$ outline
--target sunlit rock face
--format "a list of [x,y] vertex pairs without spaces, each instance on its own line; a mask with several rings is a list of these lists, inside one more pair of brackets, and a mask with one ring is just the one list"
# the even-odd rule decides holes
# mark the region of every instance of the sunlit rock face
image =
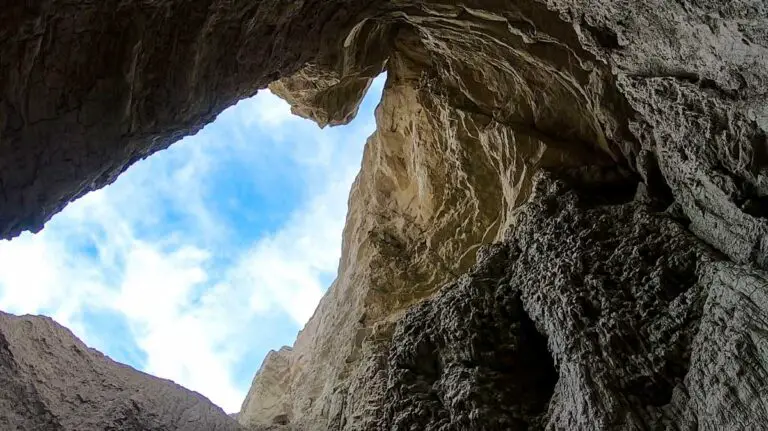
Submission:
[[267,85],[291,104],[294,112],[323,126],[345,124],[353,118],[371,79],[386,69],[388,79],[376,114],[378,129],[367,143],[361,170],[351,192],[338,277],[292,347],[270,354],[257,374],[237,420],[248,429],[340,430],[587,429],[753,429],[766,422],[768,270],[768,6],[762,1],[657,0],[644,2],[560,0],[368,1],[209,1],[110,2],[78,7],[43,1],[0,11],[0,126],[1,233],[5,237],[36,228],[75,196],[108,183],[130,163],[199,128],[229,104]]
[[[765,419],[756,406],[767,402],[754,383],[768,381],[755,363],[768,361],[762,349],[765,313],[753,304],[741,321],[723,321],[721,309],[734,309],[740,285],[765,288],[766,151],[768,55],[766,33],[768,10],[762,3],[650,2],[466,2],[393,2],[375,18],[362,21],[336,55],[344,58],[343,68],[323,68],[322,56],[300,73],[271,85],[301,114],[323,125],[346,121],[353,114],[365,79],[385,61],[388,79],[377,115],[378,129],[368,142],[361,172],[352,192],[339,277],[281,365],[288,367],[278,389],[281,404],[260,402],[264,379],[258,374],[240,417],[241,424],[308,429],[612,429],[680,427],[750,427]],[[479,246],[498,241],[504,258],[486,256],[473,268]],[[536,172],[544,170],[560,176],[537,180],[538,197],[530,202]],[[739,389],[730,396],[718,373]],[[757,298],[737,300],[746,304],[764,303]]]

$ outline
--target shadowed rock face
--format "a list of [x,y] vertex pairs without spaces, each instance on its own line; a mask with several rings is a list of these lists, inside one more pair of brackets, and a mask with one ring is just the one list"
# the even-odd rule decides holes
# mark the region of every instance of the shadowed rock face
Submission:
[[[762,365],[767,359],[758,346],[764,343],[765,311],[755,307],[765,301],[766,274],[729,262],[699,240],[665,212],[657,212],[643,202],[596,203],[589,194],[549,175],[537,175],[533,200],[521,210],[519,223],[508,231],[504,241],[481,251],[477,265],[456,281],[443,287],[433,298],[411,308],[396,325],[386,365],[388,402],[379,428],[444,430],[483,429],[748,429],[762,427],[766,414],[754,408],[768,401],[754,383],[766,381]],[[751,316],[723,319],[730,311]]]
[[284,75],[293,72],[322,52],[335,48],[364,10],[378,2],[347,0],[258,1],[186,0],[72,2],[57,0],[31,0],[4,4],[0,13],[0,215],[0,238],[14,237],[24,230],[36,231],[71,200],[110,183],[131,164],[200,129],[225,108]]
[[79,5],[50,0],[0,10],[0,216],[0,236],[36,229],[71,199],[112,180],[131,163],[200,128],[225,107],[267,85],[292,104],[294,112],[323,126],[343,124],[352,119],[371,78],[385,69],[389,75],[377,116],[378,129],[368,140],[361,170],[351,192],[338,277],[293,346],[267,356],[237,418],[251,429],[625,429],[659,428],[744,429],[766,422],[766,321],[768,250],[768,6],[762,1],[657,0],[637,2],[618,0],[308,1],[111,1]]
[[123,430],[130,431],[163,430],[233,431],[242,429],[237,423],[203,396],[185,389],[169,381],[150,376],[113,361],[96,351],[87,347],[69,331],[48,318],[36,316],[15,316],[0,312],[0,409],[0,430]]

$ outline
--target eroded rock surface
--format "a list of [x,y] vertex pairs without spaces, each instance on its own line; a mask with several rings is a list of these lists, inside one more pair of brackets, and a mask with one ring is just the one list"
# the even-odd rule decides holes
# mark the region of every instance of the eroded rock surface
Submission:
[[[615,1],[585,2],[563,0],[507,2],[477,0],[462,2],[392,2],[353,35],[357,41],[366,28],[391,37],[379,44],[390,49],[359,57],[342,48],[346,69],[325,69],[322,55],[311,68],[325,70],[317,77],[345,75],[344,70],[371,70],[385,54],[388,79],[377,115],[378,129],[368,143],[360,175],[352,191],[339,276],[287,357],[289,381],[268,397],[282,391],[283,407],[264,409],[259,402],[262,380],[258,374],[239,420],[245,425],[270,424],[276,412],[295,429],[406,429],[410,426],[499,429],[514,423],[570,429],[654,427],[667,425],[717,427],[716,413],[703,407],[728,403],[684,396],[677,382],[707,368],[684,370],[691,341],[669,341],[669,318],[687,321],[673,336],[695,338],[710,318],[703,303],[711,297],[702,293],[717,264],[700,271],[717,251],[725,254],[719,265],[737,265],[748,285],[766,289],[760,268],[765,268],[765,191],[768,118],[765,108],[768,77],[768,10],[763,2],[658,1],[634,3]],[[638,200],[670,214],[664,221],[639,216],[648,233],[670,241],[655,242],[657,263],[641,270],[649,272],[628,280],[636,258],[629,250],[649,248],[646,238],[635,237],[600,278],[582,266],[568,271],[548,265],[569,265],[578,257],[586,260],[593,245],[581,244],[569,255],[552,254],[519,269],[515,283],[530,317],[542,328],[548,317],[577,327],[542,332],[554,349],[588,334],[588,316],[565,318],[562,303],[525,303],[524,277],[569,276],[560,283],[606,280],[649,292],[624,292],[625,300],[607,298],[600,312],[622,316],[646,313],[642,319],[624,322],[616,316],[600,324],[606,334],[558,359],[588,377],[568,376],[557,401],[542,411],[528,406],[501,422],[471,422],[502,401],[461,399],[484,386],[474,381],[450,393],[439,378],[429,383],[404,380],[391,387],[392,350],[407,339],[392,341],[409,309],[470,268],[480,245],[504,239],[503,231],[523,233],[521,206],[530,198],[533,176],[541,169],[573,169],[595,202],[630,201],[640,181]],[[274,84],[297,112],[326,124],[329,112],[348,113],[360,96],[340,83],[336,95],[348,94],[350,101],[325,104],[334,85],[319,86],[316,97],[306,75],[298,74]],[[403,404],[421,408],[406,396],[407,388],[428,387],[433,406],[421,413],[391,412],[391,394],[403,397]],[[611,351],[615,339],[651,337],[641,348],[652,353]],[[552,236],[547,247],[568,247],[568,238]],[[688,236],[679,244],[664,235],[676,229]],[[424,328],[433,317],[426,312],[411,323]],[[517,346],[522,335],[509,334],[500,343]],[[624,217],[595,210],[582,218]],[[625,375],[613,375],[612,367],[636,367]],[[609,235],[631,235],[630,222]],[[690,385],[710,397],[703,379]],[[451,417],[445,423],[424,421],[419,417]],[[686,255],[684,248],[706,249],[705,243],[714,249]],[[694,305],[674,304],[670,296],[685,298]],[[569,313],[592,313],[595,309],[575,307]],[[390,410],[388,423],[380,417],[381,410]],[[657,277],[660,288],[642,277]],[[606,370],[582,369],[594,363]],[[549,211],[546,218],[566,217]],[[571,228],[571,235],[588,234]]]
[[[267,356],[237,419],[250,429],[336,430],[557,428],[562,429],[750,429],[765,421],[768,359],[764,337],[768,258],[768,7],[764,1],[653,0],[634,3],[622,0],[302,1],[110,1],[82,4],[38,0],[0,10],[0,237],[36,229],[70,200],[113,179],[131,163],[198,129],[225,107],[267,85],[292,104],[294,112],[323,126],[343,124],[352,119],[371,78],[385,69],[389,75],[377,116],[377,130],[367,143],[361,170],[351,192],[339,275],[293,346]],[[475,267],[477,251],[489,243],[500,243],[484,253]]]
[[47,317],[33,316],[16,316],[0,312],[0,430],[59,430],[63,431],[110,430],[144,431],[149,430],[234,431],[243,429],[236,422],[202,395],[183,388],[170,381],[151,376],[119,363],[86,346],[68,330]]
[[[604,190],[575,191],[553,177],[539,176],[533,201],[521,210],[519,223],[508,232],[504,241],[482,251],[477,265],[466,275],[443,287],[435,297],[411,309],[396,326],[388,359],[388,401],[381,429],[469,430],[470,429],[758,429],[766,423],[768,398],[756,388],[765,380],[763,345],[766,341],[765,299],[766,273],[731,263],[690,233],[667,213],[655,211],[642,202],[595,204],[591,195]],[[741,309],[732,320],[724,316]]]

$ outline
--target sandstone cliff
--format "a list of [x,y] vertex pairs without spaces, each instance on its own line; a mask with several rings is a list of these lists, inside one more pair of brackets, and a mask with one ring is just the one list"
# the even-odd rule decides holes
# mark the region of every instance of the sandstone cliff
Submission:
[[0,154],[0,232],[5,238],[39,226],[74,197],[109,182],[128,165],[208,123],[222,108],[266,85],[293,105],[293,112],[324,125],[344,124],[352,118],[371,78],[385,69],[389,76],[377,115],[378,131],[368,140],[360,173],[351,192],[339,276],[294,344],[267,356],[237,419],[248,428],[312,430],[341,429],[755,429],[766,423],[768,250],[768,5],[763,1],[657,0],[629,2],[623,0],[301,1],[107,1],[80,6],[40,0],[0,11]]
[[0,429],[37,431],[46,430],[124,430],[128,431],[165,430],[233,431],[242,429],[237,423],[203,396],[185,389],[169,381],[150,376],[118,363],[87,347],[69,331],[48,318],[36,316],[15,316],[0,312]]

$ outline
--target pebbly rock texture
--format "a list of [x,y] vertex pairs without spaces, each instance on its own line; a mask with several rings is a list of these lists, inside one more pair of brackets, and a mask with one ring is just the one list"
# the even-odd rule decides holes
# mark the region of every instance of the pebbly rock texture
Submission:
[[87,347],[69,331],[48,318],[36,316],[16,316],[0,312],[0,430],[59,430],[63,431],[114,430],[138,431],[161,430],[233,431],[242,429],[236,422],[202,395],[185,389],[169,381],[156,378],[115,362],[96,351]]
[[[686,230],[677,220],[640,202],[594,202],[594,194],[607,195],[607,189],[575,190],[551,176],[539,175],[532,201],[521,210],[519,223],[508,232],[503,242],[483,250],[470,273],[443,287],[435,297],[411,308],[396,326],[387,362],[387,405],[380,429],[456,430],[461,429],[759,429],[768,421],[764,408],[768,398],[759,388],[765,383],[765,353],[761,350],[766,341],[765,298],[754,293],[766,288],[768,274],[730,263]],[[734,311],[739,317],[725,318]]]
[[201,127],[227,106],[267,85],[292,105],[293,112],[324,126],[350,122],[372,77],[384,70],[389,74],[377,115],[377,132],[368,140],[360,173],[351,192],[338,277],[293,345],[267,356],[237,417],[248,429],[321,430],[550,428],[555,429],[753,429],[765,427],[768,358],[765,339],[768,245],[768,5],[762,0],[713,1],[707,0],[520,0],[334,1],[114,0],[86,4],[39,0],[1,9],[0,13],[0,237],[35,229],[73,198],[112,181],[125,167]]

